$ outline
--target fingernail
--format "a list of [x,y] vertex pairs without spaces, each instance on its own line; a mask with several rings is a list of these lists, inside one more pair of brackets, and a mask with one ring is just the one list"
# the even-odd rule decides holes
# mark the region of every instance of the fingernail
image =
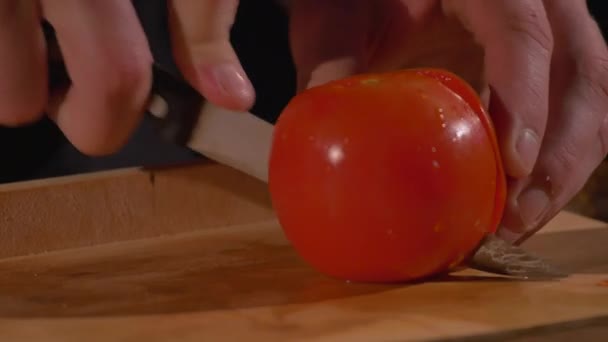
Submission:
[[540,143],[538,137],[534,132],[529,129],[524,129],[520,134],[517,140],[516,145],[516,150],[519,156],[522,166],[525,170],[526,174],[531,173],[534,167],[538,154],[540,147]]
[[518,198],[518,203],[521,220],[526,230],[532,229],[543,216],[549,208],[550,204],[550,198],[545,190],[535,187],[530,187],[522,192]]
[[243,75],[241,70],[232,64],[219,64],[221,65],[214,66],[211,71],[214,80],[220,92],[225,96],[236,96],[241,99],[250,100],[253,96],[252,89],[245,75]]

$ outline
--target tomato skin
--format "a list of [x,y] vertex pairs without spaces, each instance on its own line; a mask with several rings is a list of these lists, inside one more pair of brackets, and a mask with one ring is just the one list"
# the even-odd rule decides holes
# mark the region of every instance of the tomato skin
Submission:
[[388,73],[359,75],[331,82],[302,92],[291,100],[276,123],[269,167],[269,187],[274,207],[283,231],[301,257],[319,271],[337,278],[367,282],[393,282],[414,280],[446,271],[461,263],[487,233],[495,231],[504,205],[505,180],[495,137],[490,120],[472,89],[456,76],[445,71],[433,69],[412,69]]

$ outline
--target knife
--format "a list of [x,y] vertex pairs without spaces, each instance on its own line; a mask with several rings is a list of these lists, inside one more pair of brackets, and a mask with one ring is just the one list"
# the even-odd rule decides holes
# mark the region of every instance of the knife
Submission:
[[[212,160],[235,169],[266,183],[268,182],[268,166],[274,126],[250,113],[230,111],[209,102],[183,79],[165,70],[159,64],[153,64],[152,69],[153,79],[146,114],[153,123],[158,133],[166,141],[189,148]],[[490,273],[525,279],[558,279],[569,275],[543,259],[492,234],[488,234],[482,240],[472,254],[463,262],[462,266]],[[66,87],[70,82],[60,51],[51,30],[45,30],[49,54],[49,84],[51,93]]]

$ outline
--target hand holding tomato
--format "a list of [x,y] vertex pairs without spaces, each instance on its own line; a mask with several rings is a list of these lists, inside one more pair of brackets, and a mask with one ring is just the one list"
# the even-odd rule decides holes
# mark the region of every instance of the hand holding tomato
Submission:
[[588,12],[585,1],[559,0],[495,0],[394,0],[378,1],[314,0],[295,1],[291,5],[291,37],[300,90],[357,73],[386,71],[409,67],[429,66],[446,68],[465,78],[481,93],[495,125],[508,179],[508,198],[499,234],[510,240],[520,242],[543,226],[578,192],[608,152],[608,51],[597,25]]

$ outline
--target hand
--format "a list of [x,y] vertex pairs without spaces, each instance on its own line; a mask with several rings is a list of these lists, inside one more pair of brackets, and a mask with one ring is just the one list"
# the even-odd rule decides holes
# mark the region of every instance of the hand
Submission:
[[[86,0],[71,0],[57,1],[49,0],[29,1],[1,1],[0,6],[0,95],[0,124],[7,126],[18,126],[36,121],[49,109],[49,114],[71,142],[82,151],[94,155],[112,152],[125,142],[137,125],[142,114],[151,80],[150,66],[152,59],[145,36],[130,2],[119,0],[98,1]],[[54,26],[73,84],[64,97],[50,106],[47,85],[47,53],[41,23],[43,17]]]
[[[0,126],[18,126],[35,122],[47,113],[76,148],[87,155],[104,155],[113,153],[123,146],[139,124],[144,112],[150,86],[152,57],[145,35],[131,2],[123,0],[25,0],[23,1],[0,1]],[[228,41],[228,34],[236,9],[237,1],[206,0],[194,1],[170,0],[172,31],[176,45],[175,54],[180,66],[191,81],[212,101],[231,109],[246,109],[252,105],[254,97],[253,88],[247,79]],[[54,29],[72,84],[65,95],[59,98],[50,98],[47,86],[47,51],[41,23],[44,18]]]
[[322,1],[296,1],[291,6],[293,53],[297,68],[300,89],[358,72],[420,66],[435,66],[448,68],[464,77],[476,87],[487,102],[498,132],[502,154],[509,178],[508,203],[499,233],[509,240],[520,243],[554,217],[581,188],[608,152],[608,51],[597,25],[590,15],[583,0],[512,0],[490,1],[480,0]]

